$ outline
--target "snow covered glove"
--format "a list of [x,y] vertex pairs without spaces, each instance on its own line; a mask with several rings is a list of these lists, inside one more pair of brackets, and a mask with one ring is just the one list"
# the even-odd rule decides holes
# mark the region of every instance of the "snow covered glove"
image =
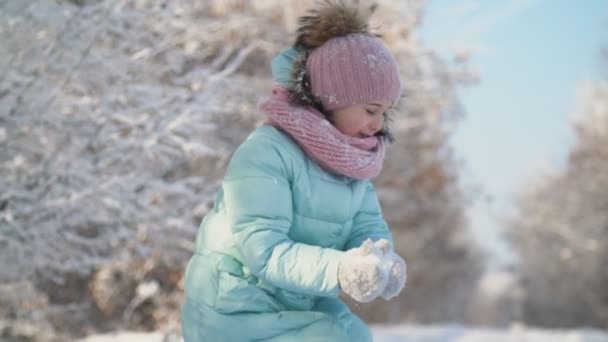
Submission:
[[375,247],[372,241],[368,239],[359,247],[351,249],[345,252],[340,263],[338,270],[338,278],[341,288],[345,292],[357,301],[365,303],[373,300],[379,296],[384,290],[387,284],[388,279],[388,275],[382,266],[382,253],[379,249]]
[[389,300],[398,295],[405,285],[407,277],[407,270],[405,261],[400,256],[394,252],[390,242],[384,239],[374,242],[374,247],[381,252],[382,258],[382,266],[383,270],[388,276],[387,286],[380,295],[384,300]]

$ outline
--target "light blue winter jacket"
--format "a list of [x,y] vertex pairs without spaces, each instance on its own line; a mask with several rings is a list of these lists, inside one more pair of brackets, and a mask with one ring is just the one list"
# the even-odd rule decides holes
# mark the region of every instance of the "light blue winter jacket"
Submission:
[[360,181],[326,172],[310,159],[290,137],[274,127],[265,125],[255,130],[234,153],[212,210],[206,215],[197,233],[195,253],[189,262],[185,276],[185,303],[182,309],[182,330],[186,341],[371,341],[369,330],[338,298],[340,287],[337,276],[337,271],[343,251],[358,246],[367,238],[393,240],[382,215],[375,191],[370,181]]

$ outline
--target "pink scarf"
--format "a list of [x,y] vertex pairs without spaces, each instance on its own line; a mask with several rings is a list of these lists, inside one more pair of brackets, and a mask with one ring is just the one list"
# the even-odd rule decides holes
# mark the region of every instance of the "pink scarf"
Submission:
[[320,112],[311,107],[299,107],[289,104],[289,95],[284,88],[278,86],[273,89],[273,95],[258,106],[268,116],[267,123],[282,130],[291,136],[302,148],[305,152],[323,168],[334,173],[361,180],[374,178],[380,173],[385,155],[385,145],[380,137],[359,138],[347,136],[338,131]]

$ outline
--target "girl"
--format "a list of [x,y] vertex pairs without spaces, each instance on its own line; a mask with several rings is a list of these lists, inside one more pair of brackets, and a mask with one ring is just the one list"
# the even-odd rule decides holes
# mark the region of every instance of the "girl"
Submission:
[[326,2],[323,7],[300,19],[300,26],[294,47],[284,51],[272,61],[273,76],[278,83],[271,96],[259,105],[267,117],[267,124],[255,130],[233,154],[212,210],[204,219],[197,234],[195,252],[188,264],[185,276],[185,302],[182,308],[182,330],[185,341],[372,341],[370,330],[338,297],[341,290],[359,302],[369,302],[380,296],[387,300],[397,295],[406,283],[406,262],[392,251],[392,238],[382,214],[371,180],[380,173],[385,152],[385,140],[391,139],[384,115],[399,99],[401,91],[398,64],[379,39],[368,32],[367,17],[356,8]]

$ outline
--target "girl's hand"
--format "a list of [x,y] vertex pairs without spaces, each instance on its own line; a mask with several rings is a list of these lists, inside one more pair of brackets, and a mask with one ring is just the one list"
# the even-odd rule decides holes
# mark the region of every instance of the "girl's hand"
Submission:
[[382,266],[388,277],[387,285],[383,292],[379,295],[386,300],[389,300],[399,294],[406,284],[407,274],[407,269],[405,261],[400,256],[394,252],[390,242],[384,239],[374,242],[375,247],[382,252],[382,259],[383,261]]
[[338,278],[341,288],[354,299],[360,302],[369,302],[373,300],[383,293],[387,285],[388,279],[388,274],[386,270],[383,266],[382,251],[376,247],[372,241],[368,238],[360,247],[351,249],[346,251],[340,264],[338,271]]

